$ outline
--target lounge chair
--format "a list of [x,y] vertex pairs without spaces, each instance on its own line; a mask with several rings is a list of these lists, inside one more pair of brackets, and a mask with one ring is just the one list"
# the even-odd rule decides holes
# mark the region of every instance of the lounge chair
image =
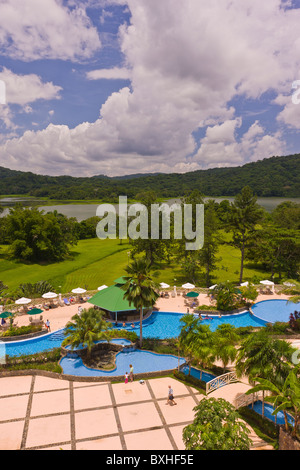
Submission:
[[64,298],[63,301],[65,305],[71,305],[71,304],[67,298]]

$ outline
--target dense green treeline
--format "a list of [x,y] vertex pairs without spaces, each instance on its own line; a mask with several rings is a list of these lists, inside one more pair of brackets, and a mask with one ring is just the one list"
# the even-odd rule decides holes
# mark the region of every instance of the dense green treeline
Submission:
[[200,170],[183,174],[164,174],[136,175],[125,177],[117,177],[111,178],[101,175],[88,178],[84,177],[79,178],[68,176],[53,177],[34,174],[30,172],[15,171],[0,167],[0,194],[4,195],[13,194],[27,194],[37,197],[47,197],[51,199],[70,200],[108,200],[112,202],[116,201],[119,195],[126,195],[130,198],[134,198],[139,191],[154,190],[158,198],[176,198],[180,195],[184,195],[192,189],[196,189],[203,194],[216,197],[220,196],[234,196],[241,191],[243,187],[248,185],[258,197],[300,197],[300,154],[281,157],[274,157],[247,164],[241,167],[223,168],[217,168],[205,170]]

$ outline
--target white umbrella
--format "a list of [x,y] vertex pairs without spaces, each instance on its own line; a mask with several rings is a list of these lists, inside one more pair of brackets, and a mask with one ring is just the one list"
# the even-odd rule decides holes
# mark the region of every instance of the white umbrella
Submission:
[[185,289],[191,289],[195,288],[195,285],[188,283],[185,284],[181,286]]
[[103,285],[97,288],[99,289],[96,290],[100,291],[107,288],[109,286]]
[[27,304],[31,302],[31,299],[30,299],[23,297],[17,300],[16,301],[15,303],[19,305],[23,305]]
[[242,287],[248,287],[249,283],[247,280],[246,282],[245,282],[239,285]]
[[46,299],[52,299],[57,297],[57,294],[53,292],[48,292],[42,295],[42,297]]
[[171,287],[169,285],[163,282],[161,284],[160,282],[160,287],[163,289]]
[[274,282],[267,280],[262,280],[264,281],[260,281],[260,283],[267,286],[271,286],[272,288],[273,293],[274,291]]
[[267,280],[262,280],[264,281],[260,281],[260,283],[266,285],[270,285],[268,286],[274,285],[274,282]]
[[217,284],[215,285],[213,285],[208,288],[211,290],[213,290],[216,286],[217,288]]
[[86,292],[86,290],[82,288],[76,288],[72,290],[72,293],[78,294],[82,294]]

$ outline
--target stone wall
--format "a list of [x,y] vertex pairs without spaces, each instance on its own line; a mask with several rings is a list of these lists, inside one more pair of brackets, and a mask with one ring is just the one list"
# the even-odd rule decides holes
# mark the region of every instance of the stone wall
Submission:
[[300,451],[300,443],[297,439],[293,439],[293,437],[282,428],[280,428],[279,441],[279,450],[293,450]]

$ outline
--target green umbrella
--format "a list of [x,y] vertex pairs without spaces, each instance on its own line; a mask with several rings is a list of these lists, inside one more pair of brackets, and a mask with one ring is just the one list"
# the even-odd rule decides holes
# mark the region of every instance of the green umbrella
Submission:
[[38,308],[34,308],[30,310],[28,310],[28,314],[30,315],[34,315],[39,314],[43,312],[44,311]]
[[186,297],[191,298],[195,298],[199,296],[199,293],[192,291],[188,293],[187,292]]
[[9,312],[4,312],[0,314],[0,318],[7,318],[13,316],[13,313]]

